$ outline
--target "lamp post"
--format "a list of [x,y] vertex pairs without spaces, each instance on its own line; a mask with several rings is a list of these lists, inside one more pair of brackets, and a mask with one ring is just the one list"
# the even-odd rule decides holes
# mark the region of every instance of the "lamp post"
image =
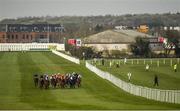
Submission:
[[83,60],[85,60],[85,52],[81,53],[83,54]]
[[64,36],[64,42],[63,40],[64,46],[65,52],[66,50],[66,38]]

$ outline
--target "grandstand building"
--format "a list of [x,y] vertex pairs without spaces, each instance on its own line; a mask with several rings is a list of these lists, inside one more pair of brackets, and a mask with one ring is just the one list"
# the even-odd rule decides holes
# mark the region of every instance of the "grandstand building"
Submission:
[[152,38],[152,36],[147,34],[141,33],[137,31],[133,30],[129,30],[128,29],[124,30],[109,30],[92,35],[87,37],[83,39],[83,45],[85,46],[92,47],[96,50],[98,51],[111,50],[118,50],[123,51],[121,50],[128,51],[129,51],[129,46],[130,44],[135,42],[135,39],[137,36],[148,39],[148,38]]
[[159,53],[160,52],[164,49],[164,44],[163,46],[164,40],[164,38],[162,37],[157,37],[142,33],[139,32],[134,30],[106,30],[108,31],[101,32],[87,37],[83,39],[83,45],[88,47],[92,47],[97,51],[113,50],[128,51],[126,52],[130,51],[129,46],[131,44],[135,42],[136,41],[135,39],[136,37],[140,37],[147,41],[149,41],[150,44],[149,45],[152,51],[155,52]]
[[61,43],[63,42],[63,38],[64,30],[65,30],[63,26],[59,24],[25,24],[0,24],[0,43],[30,43],[34,42],[41,43]]

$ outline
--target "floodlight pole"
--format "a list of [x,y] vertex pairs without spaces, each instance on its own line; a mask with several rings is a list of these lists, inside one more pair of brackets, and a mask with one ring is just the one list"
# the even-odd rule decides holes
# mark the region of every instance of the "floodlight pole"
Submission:
[[49,25],[48,23],[48,30],[47,34],[48,42],[49,44],[49,28],[50,30]]
[[8,24],[6,24],[6,26],[5,33],[6,31],[5,38],[5,42],[9,41],[6,39],[8,39],[7,36],[8,28]]

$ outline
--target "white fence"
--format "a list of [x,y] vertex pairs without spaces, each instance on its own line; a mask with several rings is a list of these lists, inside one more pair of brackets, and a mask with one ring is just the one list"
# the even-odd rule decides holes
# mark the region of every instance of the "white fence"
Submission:
[[159,101],[173,103],[180,104],[180,91],[178,90],[163,90],[150,88],[134,85],[130,83],[125,82],[109,73],[101,70],[96,67],[92,65],[86,61],[86,67],[90,70],[95,73],[102,78],[107,80],[109,81],[118,87],[127,92],[137,96],[145,97],[145,98],[154,100]]
[[[110,61],[112,64],[112,65],[116,65],[118,63],[120,65],[127,64],[125,65],[135,65],[133,64],[141,65],[145,65],[147,64],[152,65],[156,65],[158,67],[165,66],[163,65],[168,65],[173,66],[176,62],[176,64],[180,64],[180,58],[146,58],[142,59],[126,59],[126,64],[125,62],[124,63],[125,59],[104,59],[104,64],[106,65],[110,65]],[[95,58],[94,63],[96,63],[100,65],[102,64],[101,59],[96,59]]]
[[61,50],[65,50],[64,45],[65,44],[50,43],[0,43],[0,51],[23,51],[38,50],[47,50],[52,49]]
[[53,53],[64,58],[77,64],[80,64],[80,60],[76,58],[69,56],[60,52],[53,50],[52,49],[52,53]]

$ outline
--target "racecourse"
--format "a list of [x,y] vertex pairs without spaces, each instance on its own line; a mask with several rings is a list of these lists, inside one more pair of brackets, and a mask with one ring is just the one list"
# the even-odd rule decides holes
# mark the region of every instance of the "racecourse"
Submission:
[[[105,65],[98,64],[99,63],[102,61],[98,61],[97,65],[96,66],[102,70],[110,73],[123,80],[128,82],[128,78],[127,73],[130,72],[131,74],[131,81],[129,81],[133,84],[159,89],[172,90],[180,90],[180,85],[179,87],[180,81],[180,69],[178,59],[174,58],[168,58],[164,59],[144,59],[134,60],[128,59],[126,64],[124,64],[123,60],[109,60],[105,60]],[[159,86],[154,87],[154,76],[157,75],[159,80]],[[177,72],[174,71],[173,67],[176,62],[177,64]],[[147,63],[149,65],[149,69],[147,72],[145,69]],[[116,63],[120,63],[120,64],[119,68],[116,68]],[[109,62],[115,63],[111,66],[113,67],[110,67]]]
[[[180,105],[158,102],[150,100],[145,99],[141,97],[134,96],[123,91],[119,88],[113,85],[109,82],[100,78],[91,72],[82,65],[77,65],[64,59],[49,52],[28,52],[24,53],[18,52],[0,52],[0,109],[180,109]],[[59,88],[55,89],[51,88],[47,90],[43,89],[35,88],[33,82],[33,74],[37,73],[41,74],[46,73],[50,74],[53,73],[58,73],[56,72],[65,73],[72,72],[76,72],[82,74],[82,87],[73,89],[61,89]]]

